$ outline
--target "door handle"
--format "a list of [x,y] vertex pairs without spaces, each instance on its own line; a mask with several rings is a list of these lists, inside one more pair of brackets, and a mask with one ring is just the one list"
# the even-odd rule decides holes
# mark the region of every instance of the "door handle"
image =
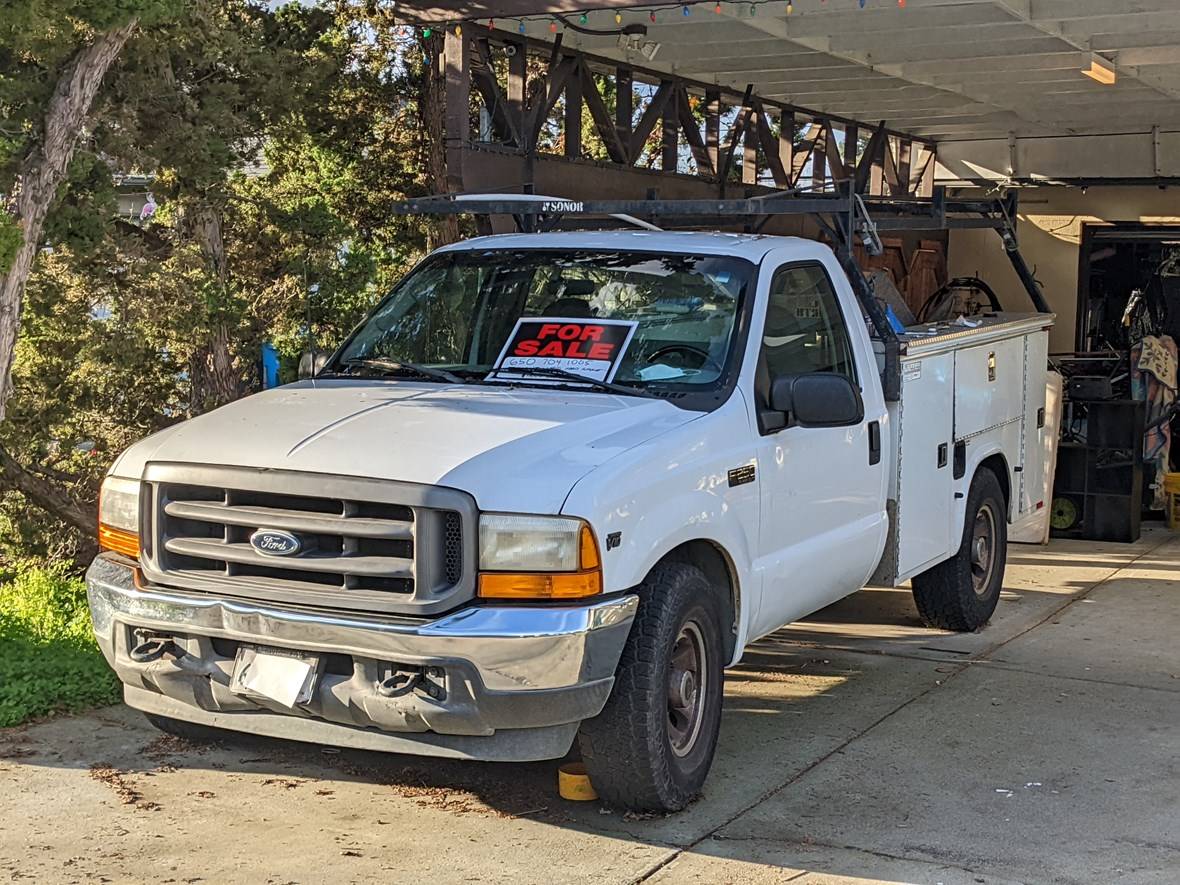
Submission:
[[869,465],[875,465],[881,462],[881,434],[879,421],[873,420],[868,425],[869,457]]

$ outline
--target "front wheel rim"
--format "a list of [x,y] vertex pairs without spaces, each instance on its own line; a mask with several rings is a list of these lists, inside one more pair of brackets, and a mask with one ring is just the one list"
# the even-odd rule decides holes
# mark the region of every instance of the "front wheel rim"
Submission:
[[973,591],[980,596],[985,596],[990,587],[995,566],[997,533],[995,513],[990,503],[985,503],[980,508],[976,515],[972,533],[970,554]]
[[706,678],[708,662],[707,649],[701,629],[694,621],[689,621],[681,629],[673,646],[668,669],[668,695],[667,706],[669,742],[673,753],[680,757],[688,755],[694,748],[700,734],[708,690]]

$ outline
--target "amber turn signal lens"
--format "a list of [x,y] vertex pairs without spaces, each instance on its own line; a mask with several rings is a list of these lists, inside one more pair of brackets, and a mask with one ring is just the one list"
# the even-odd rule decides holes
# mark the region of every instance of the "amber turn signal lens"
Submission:
[[580,534],[580,554],[579,565],[582,570],[599,569],[600,563],[596,542],[593,533],[588,525],[583,525]]
[[518,599],[565,599],[582,598],[597,595],[602,592],[602,575],[599,569],[587,571],[551,574],[529,573],[506,573],[486,572],[479,575],[478,595],[483,598]]
[[139,539],[137,534],[116,528],[100,523],[98,533],[98,543],[100,548],[120,553],[137,560],[140,553]]

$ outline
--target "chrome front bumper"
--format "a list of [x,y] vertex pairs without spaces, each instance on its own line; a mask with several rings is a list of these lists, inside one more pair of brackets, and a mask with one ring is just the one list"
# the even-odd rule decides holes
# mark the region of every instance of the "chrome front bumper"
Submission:
[[[605,704],[638,601],[633,594],[583,606],[541,607],[472,607],[430,621],[410,622],[295,612],[150,585],[135,586],[133,570],[103,554],[86,573],[94,631],[104,655],[124,683],[127,703],[148,712],[246,732],[360,748],[489,760],[518,761],[559,757],[568,750],[581,720],[597,715]],[[311,700],[292,709],[229,691],[235,651],[239,645],[258,645],[331,657],[335,668],[321,673]],[[417,691],[391,698],[378,693],[377,684],[390,665],[433,669],[441,690],[436,698]],[[141,664],[130,657],[136,629],[171,637],[175,652]]]

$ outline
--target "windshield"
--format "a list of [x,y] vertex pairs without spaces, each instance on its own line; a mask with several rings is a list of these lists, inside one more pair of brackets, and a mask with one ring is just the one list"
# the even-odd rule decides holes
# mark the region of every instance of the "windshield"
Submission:
[[[441,253],[427,260],[397,286],[350,338],[327,369],[331,372],[350,372],[367,365],[411,371],[414,364],[468,378],[483,377],[493,368],[519,318],[604,319],[634,323],[634,330],[616,365],[613,381],[626,387],[705,391],[723,382],[732,354],[738,311],[756,269],[750,262],[725,256],[585,250],[472,250]],[[554,384],[553,380],[514,377],[513,383]],[[445,380],[437,374],[417,373],[428,380]]]

